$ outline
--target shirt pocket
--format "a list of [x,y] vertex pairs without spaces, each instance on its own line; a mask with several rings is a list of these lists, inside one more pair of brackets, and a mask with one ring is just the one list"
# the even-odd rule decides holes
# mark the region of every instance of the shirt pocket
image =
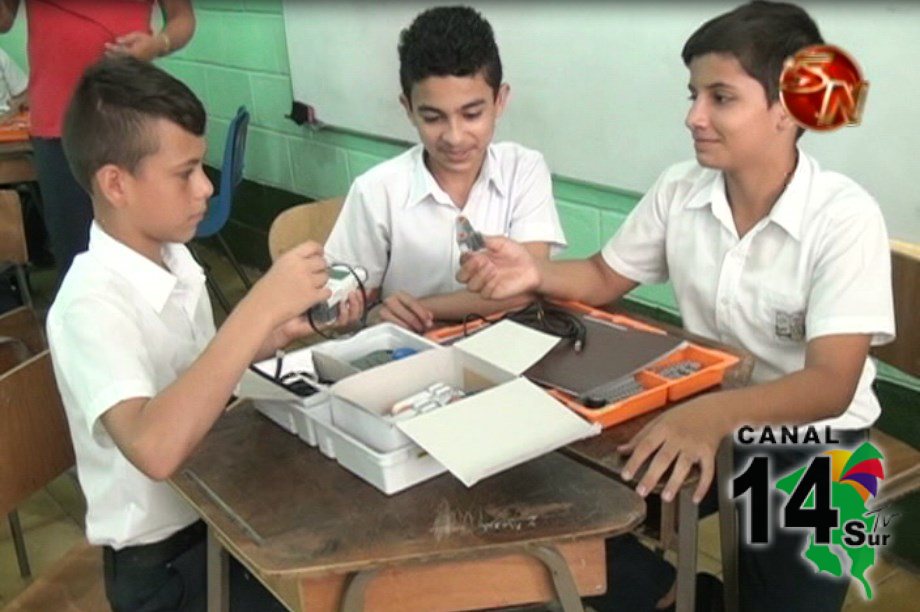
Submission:
[[760,290],[759,305],[759,311],[762,322],[768,335],[772,341],[786,343],[803,343],[807,337],[806,330],[807,302],[804,296],[787,292],[782,292],[764,288]]

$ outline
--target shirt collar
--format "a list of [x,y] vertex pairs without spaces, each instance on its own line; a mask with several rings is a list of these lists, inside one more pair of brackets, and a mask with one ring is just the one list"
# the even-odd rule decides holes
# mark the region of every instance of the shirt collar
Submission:
[[798,150],[796,168],[788,184],[771,210],[769,216],[770,220],[780,226],[791,236],[799,242],[801,239],[801,231],[804,213],[807,202],[807,194],[810,175],[812,170],[809,161],[802,152]]
[[[796,240],[801,240],[801,227],[807,195],[807,188],[811,171],[810,162],[799,149],[797,166],[790,181],[769,213],[767,218],[781,227]],[[727,227],[733,228],[734,224],[725,188],[724,176],[722,172],[708,172],[702,186],[686,204],[686,208],[699,209],[710,205],[713,214]]]
[[91,226],[88,251],[91,256],[129,282],[137,293],[159,314],[162,310],[170,296],[179,285],[195,288],[204,287],[204,274],[184,245],[169,243],[163,244],[162,253],[164,263],[168,269],[163,268],[108,234],[94,221]]
[[709,206],[713,215],[730,231],[734,231],[734,223],[727,197],[723,173],[707,169],[700,187],[685,206],[690,209],[701,209]]
[[[424,202],[429,195],[437,203],[442,204],[453,205],[451,198],[439,185],[425,164],[424,157],[425,150],[423,145],[419,144],[412,150],[412,185],[409,198],[408,205],[412,206]],[[486,181],[498,191],[499,195],[504,196],[505,192],[505,187],[494,147],[490,144],[487,149],[483,164],[475,183]]]

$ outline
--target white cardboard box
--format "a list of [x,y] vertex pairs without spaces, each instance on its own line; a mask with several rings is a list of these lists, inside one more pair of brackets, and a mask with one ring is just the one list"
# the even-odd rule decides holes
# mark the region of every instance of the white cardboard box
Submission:
[[514,380],[515,376],[489,363],[455,348],[439,347],[433,351],[416,355],[388,365],[381,373],[385,378],[357,374],[332,386],[332,421],[340,429],[360,439],[371,447],[384,452],[413,443],[398,425],[402,422],[387,416],[393,404],[437,382],[445,383],[468,394],[480,392],[488,388]]
[[[431,350],[354,375],[332,386],[330,392],[334,397],[332,418],[335,425],[368,444],[384,450],[394,447],[401,439],[398,433],[403,434],[423,448],[469,487],[484,478],[583,438],[598,434],[601,425],[588,423],[536,385],[466,352],[458,345]],[[445,382],[478,393],[413,418],[392,422],[383,416],[394,403],[425,388],[435,382]]]

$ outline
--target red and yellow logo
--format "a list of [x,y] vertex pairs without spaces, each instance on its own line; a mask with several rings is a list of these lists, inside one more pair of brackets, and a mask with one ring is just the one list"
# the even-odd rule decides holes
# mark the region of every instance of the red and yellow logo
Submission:
[[804,128],[825,131],[834,130],[846,125],[854,126],[859,124],[865,103],[869,83],[863,80],[859,67],[853,59],[840,48],[830,45],[814,45],[802,49],[792,58],[786,61],[780,80],[780,97],[785,109],[797,124]]

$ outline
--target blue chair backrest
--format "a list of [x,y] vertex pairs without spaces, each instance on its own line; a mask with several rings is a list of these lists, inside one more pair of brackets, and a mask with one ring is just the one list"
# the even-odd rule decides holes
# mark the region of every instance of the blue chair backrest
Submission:
[[200,223],[196,231],[196,237],[202,238],[212,236],[221,230],[229,219],[235,192],[243,176],[245,149],[249,120],[249,114],[245,107],[240,106],[236,115],[229,125],[221,171],[220,185],[218,193],[211,198],[206,216]]

